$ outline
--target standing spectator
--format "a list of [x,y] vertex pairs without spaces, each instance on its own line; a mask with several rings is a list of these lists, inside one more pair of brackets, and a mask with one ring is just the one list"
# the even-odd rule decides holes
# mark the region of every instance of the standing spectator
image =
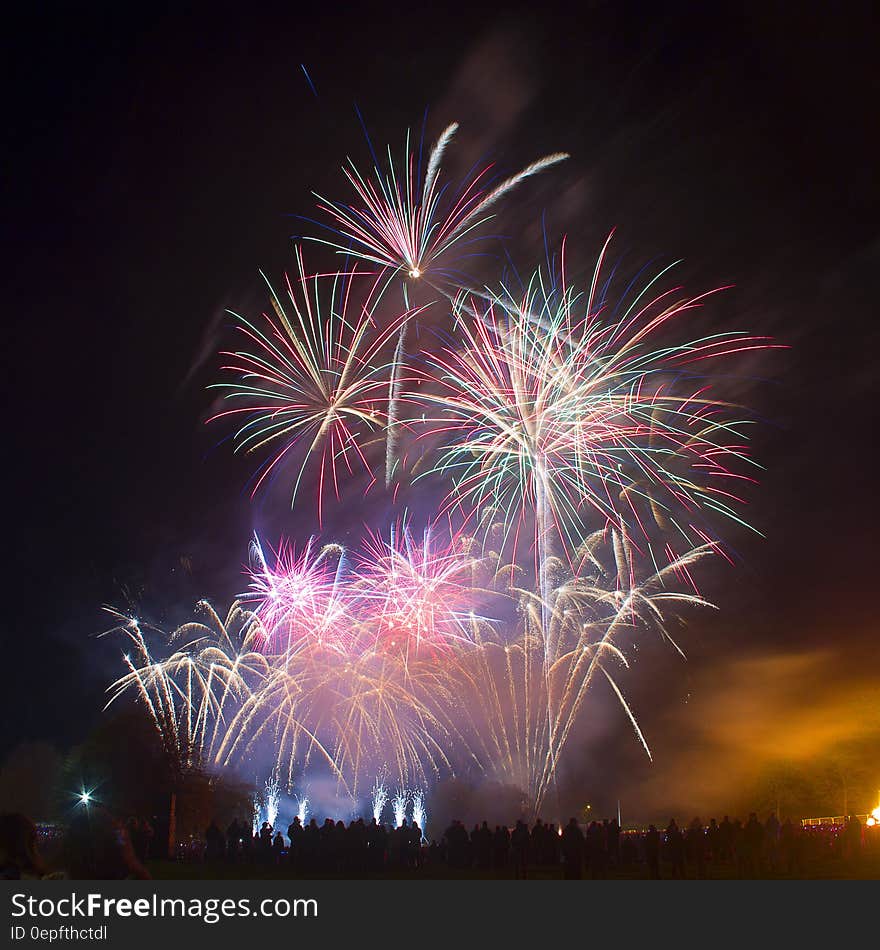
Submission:
[[762,863],[761,859],[765,833],[764,828],[757,818],[756,812],[752,812],[742,834],[742,847],[744,859],[743,866],[743,875],[748,878],[753,879],[760,876]]
[[706,835],[706,842],[709,860],[714,864],[720,863],[721,857],[721,831],[714,816],[710,821]]
[[240,848],[242,833],[237,818],[234,818],[226,830],[226,854],[229,861],[236,862]]
[[280,831],[275,834],[272,847],[273,857],[273,863],[280,864],[281,862],[285,846],[284,837]]
[[616,817],[611,820],[608,826],[607,835],[607,849],[609,864],[616,868],[620,862],[620,826]]
[[671,865],[671,877],[676,878],[686,878],[685,863],[685,845],[684,838],[674,818],[672,818],[666,829],[665,836],[665,841],[667,852]]
[[493,835],[493,863],[496,869],[502,870],[507,867],[510,848],[510,833],[507,826],[497,826]]
[[687,860],[695,870],[695,877],[699,879],[705,878],[706,838],[700,817],[694,817],[688,827],[685,840]]
[[657,880],[661,879],[660,864],[661,839],[659,831],[654,824],[650,824],[645,839],[645,856],[649,871],[649,875],[652,880]]
[[564,871],[565,880],[581,879],[582,873],[584,850],[584,836],[579,827],[576,819],[572,817],[563,832],[562,839],[562,848]]
[[530,838],[528,826],[519,818],[511,835],[511,846],[514,863],[515,879],[526,879],[528,866],[530,845]]
[[764,832],[765,830],[763,852],[767,869],[773,872],[777,871],[779,854],[779,846],[780,824],[775,812],[771,812],[765,823]]

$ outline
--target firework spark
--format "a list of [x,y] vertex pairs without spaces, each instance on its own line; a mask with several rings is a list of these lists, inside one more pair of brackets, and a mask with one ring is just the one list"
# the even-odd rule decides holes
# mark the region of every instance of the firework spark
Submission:
[[[454,122],[445,129],[431,150],[423,176],[421,162],[411,149],[408,132],[402,166],[396,167],[389,147],[387,172],[374,165],[372,177],[364,177],[351,160],[344,172],[356,194],[356,206],[328,200],[316,194],[320,209],[329,215],[334,239],[317,239],[343,253],[378,265],[393,276],[402,272],[410,283],[427,282],[450,295],[441,285],[453,281],[456,289],[461,281],[443,261],[452,249],[493,216],[489,213],[495,204],[524,180],[568,158],[566,153],[554,153],[536,161],[494,187],[488,187],[491,164],[460,184],[455,194],[439,184],[443,156],[459,125]],[[401,322],[389,381],[385,471],[386,487],[390,485],[397,467],[398,411],[400,392],[400,370],[404,363],[407,328],[413,314],[408,314]],[[404,283],[403,298],[408,308],[408,290]]]

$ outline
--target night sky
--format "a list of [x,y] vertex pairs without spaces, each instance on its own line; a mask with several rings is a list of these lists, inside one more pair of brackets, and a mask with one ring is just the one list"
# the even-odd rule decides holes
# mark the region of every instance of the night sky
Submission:
[[717,772],[758,756],[823,754],[836,743],[880,736],[876,656],[876,278],[880,256],[875,130],[878,83],[876,32],[864,4],[812,11],[793,4],[712,4],[702,13],[667,5],[585,4],[579,19],[545,2],[535,7],[366,8],[338,15],[328,3],[271,13],[246,5],[190,13],[39,5],[6,27],[3,378],[6,389],[2,753],[22,740],[47,739],[62,747],[81,740],[100,715],[104,687],[118,671],[118,646],[93,637],[105,627],[102,604],[135,605],[158,621],[180,620],[200,595],[224,601],[237,591],[252,529],[303,537],[313,529],[308,514],[288,511],[285,498],[252,502],[245,485],[252,471],[205,421],[221,348],[231,342],[224,308],[256,313],[265,307],[258,268],[277,275],[293,264],[291,240],[315,205],[310,191],[347,196],[340,166],[349,154],[365,165],[369,157],[355,101],[376,143],[401,146],[406,127],[420,128],[426,107],[429,138],[455,119],[462,125],[452,168],[484,156],[511,172],[548,151],[568,150],[571,160],[524,187],[498,218],[524,258],[540,259],[542,214],[554,241],[567,232],[579,275],[588,271],[609,230],[626,262],[685,260],[679,274],[691,291],[735,283],[711,311],[719,325],[770,334],[789,347],[740,364],[739,392],[758,418],[753,453],[766,468],[747,515],[767,538],[731,532],[737,566],[713,565],[703,582],[721,611],[692,618],[682,638],[687,664],[660,642],[644,646],[625,685],[656,757],[648,764],[613,698],[601,696],[568,778],[611,801],[629,787],[634,808],[680,802],[686,775],[705,800],[718,793]]

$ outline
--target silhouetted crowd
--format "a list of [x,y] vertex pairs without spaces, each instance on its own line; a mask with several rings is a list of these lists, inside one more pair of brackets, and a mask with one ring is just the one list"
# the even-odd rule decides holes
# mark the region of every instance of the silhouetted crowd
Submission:
[[249,826],[234,820],[224,833],[214,821],[205,832],[205,860],[258,861],[278,864],[289,863],[296,872],[305,874],[329,872],[334,874],[380,872],[387,869],[419,869],[428,849],[424,847],[422,831],[417,824],[404,821],[400,827],[392,827],[379,823],[374,819],[368,823],[359,818],[348,823],[327,818],[321,825],[314,818],[304,824],[296,816],[287,829],[287,838],[265,821],[257,833],[252,835]]
[[463,871],[473,869],[500,877],[561,876],[567,879],[637,876],[645,871],[650,879],[673,878],[803,876],[808,861],[830,854],[849,859],[858,856],[867,845],[880,847],[880,830],[867,829],[853,816],[843,825],[805,827],[790,820],[780,823],[773,813],[762,823],[753,812],[746,822],[726,816],[719,822],[713,817],[706,826],[698,816],[683,828],[673,818],[663,830],[652,824],[645,831],[622,831],[616,819],[589,822],[584,828],[574,817],[562,827],[537,819],[531,827],[520,819],[511,827],[483,822],[470,829],[455,819],[439,838],[427,843],[419,826],[405,822],[396,829],[373,820],[302,822],[296,817],[288,827],[286,836],[265,822],[255,835],[248,826],[235,821],[224,831],[213,821],[205,833],[204,850],[192,856],[209,861],[256,861],[289,866],[297,873],[363,874],[442,867]]
[[[584,828],[574,817],[562,827],[538,819],[530,826],[520,819],[511,827],[483,822],[469,830],[455,819],[438,838],[427,842],[420,827],[412,822],[393,827],[371,820],[303,822],[295,817],[285,835],[265,821],[255,834],[250,822],[234,821],[224,830],[213,820],[203,836],[178,845],[178,859],[210,862],[259,863],[302,876],[418,875],[426,866],[434,878],[468,873],[506,878],[563,877],[567,879],[621,877],[677,878],[682,879],[718,878],[805,877],[811,865],[826,870],[829,856],[845,861],[843,877],[861,855],[869,853],[880,859],[880,826],[866,827],[854,816],[842,824],[806,826],[787,820],[781,824],[773,813],[762,823],[753,812],[746,822],[726,817],[704,824],[697,816],[683,828],[673,818],[663,830],[652,824],[644,831],[622,831],[616,820],[591,821]],[[121,823],[99,806],[80,810],[53,843],[61,846],[54,861],[40,853],[38,828],[22,814],[0,814],[0,879],[67,877],[74,879],[147,878],[153,830],[148,822],[133,818]]]

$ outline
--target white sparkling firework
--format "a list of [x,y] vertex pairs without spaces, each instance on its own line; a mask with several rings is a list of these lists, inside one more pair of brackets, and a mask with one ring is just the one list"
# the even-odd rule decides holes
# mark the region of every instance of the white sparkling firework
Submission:
[[273,829],[278,816],[280,797],[280,787],[277,779],[273,778],[266,783],[265,790],[266,816],[266,820]]
[[392,807],[394,818],[395,827],[401,827],[406,819],[406,809],[408,801],[408,794],[406,790],[398,790],[392,801]]
[[412,809],[412,821],[420,830],[422,834],[422,838],[425,839],[425,826],[427,819],[427,813],[425,807],[425,792],[421,789],[416,789],[411,793]]
[[260,819],[262,808],[261,795],[258,793],[254,795],[252,803],[252,833],[255,837],[259,833],[260,827]]
[[377,778],[372,790],[371,800],[373,817],[377,823],[381,823],[381,816],[389,797],[388,791],[384,784],[381,783]]

